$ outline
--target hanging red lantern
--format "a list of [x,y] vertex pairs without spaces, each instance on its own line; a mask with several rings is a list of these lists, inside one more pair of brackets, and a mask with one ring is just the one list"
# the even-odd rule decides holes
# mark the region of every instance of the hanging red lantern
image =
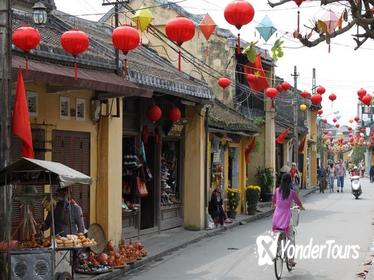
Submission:
[[156,122],[161,119],[162,115],[162,111],[160,107],[156,105],[151,105],[153,106],[149,107],[146,114],[148,119],[152,122]]
[[352,131],[353,130],[352,127],[348,127],[348,131]]
[[115,28],[112,33],[112,40],[113,46],[117,49],[122,51],[125,56],[124,63],[124,76],[126,79],[127,75],[127,60],[126,56],[128,52],[138,47],[140,42],[140,36],[138,30],[133,27],[129,26],[121,26],[116,28]]
[[[177,17],[166,22],[165,31],[168,38],[176,43],[179,47],[185,42],[190,40],[194,37],[195,31],[195,25],[193,21],[185,17],[181,17],[177,16]],[[179,48],[178,53],[178,70],[181,71],[181,52]]]
[[338,123],[335,125],[337,129],[338,127],[339,129],[340,125]]
[[282,88],[286,91],[290,90],[291,89],[291,85],[287,82],[285,81],[281,83]]
[[361,133],[365,133],[366,129],[365,131],[365,128],[361,128],[360,131]]
[[322,119],[323,124],[324,123],[327,123],[327,119]]
[[267,88],[265,91],[266,96],[270,98],[275,98],[278,94],[278,90],[275,88]]
[[224,89],[225,89],[231,84],[231,80],[227,78],[223,77],[224,78],[220,78],[218,81],[219,86],[223,88]]
[[357,122],[359,122],[360,118],[357,116],[353,119]]
[[63,33],[60,39],[62,47],[63,47],[65,51],[73,55],[74,59],[74,79],[77,80],[78,76],[78,69],[76,59],[77,56],[88,49],[89,43],[89,38],[86,33],[83,32],[78,30],[71,30]]
[[367,91],[365,89],[361,88],[361,89],[357,91],[357,93],[358,97],[362,99],[367,93]]
[[[234,0],[226,6],[224,12],[224,16],[227,22],[232,25],[236,26],[237,29],[240,30],[242,26],[247,24],[251,22],[253,20],[255,11],[254,10],[253,6],[248,2],[244,0]],[[240,33],[238,34],[237,43],[237,52],[240,53]]]
[[311,97],[311,102],[315,105],[316,105],[320,104],[322,100],[322,96],[321,95],[317,93],[318,94],[313,94]]
[[168,119],[172,122],[175,123],[179,121],[181,117],[181,112],[179,108],[178,107],[174,107],[169,111],[168,115]]
[[300,6],[303,2],[305,0],[292,0],[298,5],[296,6]]
[[305,91],[303,91],[300,95],[304,98],[309,98],[310,96],[309,92]]
[[318,115],[322,115],[323,114],[323,110],[321,109],[320,108],[317,112]]
[[365,105],[370,106],[371,104],[372,96],[370,95],[365,95],[362,99],[362,101]]
[[329,95],[329,98],[332,102],[336,100],[337,96],[333,93]]
[[28,27],[26,26],[24,27],[19,27],[13,32],[12,37],[12,41],[15,46],[23,51],[26,55],[26,63],[25,68],[27,74],[28,71],[28,62],[27,55],[31,50],[36,48],[40,42],[40,34],[38,30],[32,27]]
[[337,120],[334,116],[333,121],[335,124],[337,121]]
[[280,83],[276,88],[278,91],[279,92],[285,91],[284,90],[284,89]]
[[323,131],[323,134],[328,135],[329,131]]
[[204,36],[206,40],[209,40],[210,37],[215,30],[216,29],[216,25],[215,23],[208,13],[207,13],[202,20],[199,25],[200,29]]
[[316,90],[318,94],[323,95],[324,94],[326,90],[323,86],[321,86],[317,87],[317,90]]

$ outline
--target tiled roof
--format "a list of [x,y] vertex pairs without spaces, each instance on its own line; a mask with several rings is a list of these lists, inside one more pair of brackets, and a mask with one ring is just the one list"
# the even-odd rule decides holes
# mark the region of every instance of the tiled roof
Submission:
[[254,124],[253,120],[247,118],[243,115],[232,108],[224,104],[216,99],[212,107],[209,111],[209,116],[208,121],[209,127],[214,128],[235,132],[248,132],[255,133],[259,132],[259,128]]

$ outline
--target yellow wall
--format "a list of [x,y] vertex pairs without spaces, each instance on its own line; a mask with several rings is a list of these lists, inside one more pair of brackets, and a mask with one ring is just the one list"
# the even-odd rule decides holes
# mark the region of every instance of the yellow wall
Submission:
[[[90,120],[90,100],[93,95],[92,91],[84,90],[74,91],[74,93],[64,94],[48,94],[47,92],[46,83],[28,82],[24,84],[28,92],[33,92],[37,93],[38,105],[38,115],[34,117],[30,117],[31,126],[45,129],[46,137],[45,141],[47,151],[45,154],[45,160],[52,160],[52,135],[52,130],[62,130],[86,132],[90,133],[90,175],[92,178],[92,183],[90,189],[90,223],[94,223],[96,220],[96,211],[95,207],[96,203],[97,171],[97,125]],[[86,100],[86,121],[76,121],[74,116],[69,119],[60,119],[59,108],[60,96],[65,96],[70,97],[70,108],[75,109],[76,101],[77,98],[82,98]],[[90,225],[86,225],[87,229]]]

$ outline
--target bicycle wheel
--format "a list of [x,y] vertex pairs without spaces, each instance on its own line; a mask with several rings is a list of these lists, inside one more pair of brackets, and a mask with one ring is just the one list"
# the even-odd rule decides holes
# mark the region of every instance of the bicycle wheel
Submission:
[[279,280],[281,279],[283,270],[283,263],[284,261],[282,255],[282,240],[284,239],[284,235],[282,232],[279,236],[277,244],[277,250],[276,255],[274,261],[274,268],[276,279]]
[[[288,251],[287,249],[285,259],[287,270],[290,272],[293,270],[294,266],[290,265],[289,260]],[[294,237],[293,237],[295,240],[295,232],[293,232]]]

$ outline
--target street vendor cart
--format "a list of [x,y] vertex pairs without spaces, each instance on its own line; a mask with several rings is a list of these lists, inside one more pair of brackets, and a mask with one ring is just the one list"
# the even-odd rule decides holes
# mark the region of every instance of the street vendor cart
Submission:
[[[48,161],[25,158],[21,158],[0,171],[0,279],[8,280],[23,280],[36,279],[40,280],[63,279],[69,279],[63,277],[64,273],[57,273],[56,269],[60,261],[56,259],[56,254],[62,250],[68,251],[75,248],[59,248],[56,238],[53,201],[53,191],[60,188],[65,188],[78,184],[83,184],[88,185],[92,182],[90,177],[82,173],[68,167],[60,163]],[[51,206],[49,209],[52,220],[49,238],[42,235],[36,237],[35,221],[32,214],[32,207],[46,201],[49,201]],[[13,204],[16,202],[21,204],[23,216],[22,221],[17,229],[21,232],[22,240],[18,240],[14,238],[14,227],[12,232],[12,220]],[[34,192],[31,186],[43,186],[43,192]],[[74,275],[71,261],[71,269],[72,276]]]

